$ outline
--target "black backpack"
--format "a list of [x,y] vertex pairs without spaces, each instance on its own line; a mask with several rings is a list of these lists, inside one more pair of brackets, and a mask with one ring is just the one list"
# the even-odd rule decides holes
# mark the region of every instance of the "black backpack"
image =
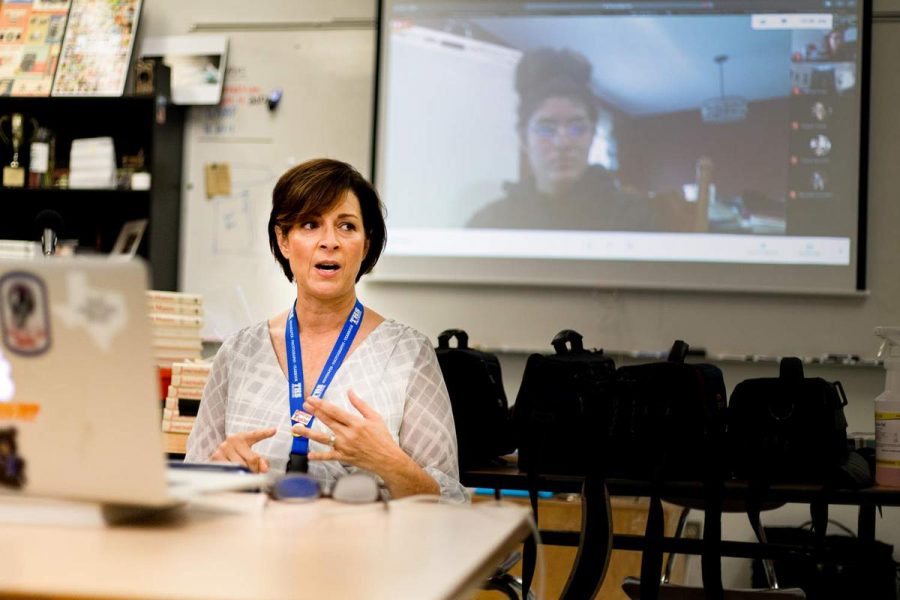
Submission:
[[[511,428],[509,409],[503,386],[499,360],[492,354],[468,348],[468,335],[464,330],[448,329],[439,334],[436,354],[449,394],[455,423],[458,446],[460,470],[488,465],[497,457],[513,452],[515,448]],[[456,337],[457,347],[450,347],[450,339]]]
[[720,598],[722,589],[719,545],[721,540],[722,481],[726,471],[724,458],[727,398],[722,371],[713,365],[684,363],[689,347],[684,341],[676,340],[666,362],[620,367],[616,373],[611,408],[609,441],[612,450],[606,468],[611,476],[651,481],[650,501],[641,569],[641,597],[656,598],[662,565],[662,543],[664,524],[661,501],[663,480],[703,481],[704,486],[703,508],[705,512],[704,547],[701,560],[704,590],[708,598]]
[[592,462],[601,457],[607,424],[609,389],[615,369],[614,361],[603,354],[603,350],[584,350],[581,335],[571,330],[562,330],[551,340],[556,353],[549,355],[533,354],[528,358],[522,382],[513,411],[513,421],[519,453],[518,465],[521,472],[532,473],[583,475]]
[[805,378],[801,359],[790,357],[781,360],[779,377],[744,380],[735,387],[730,398],[728,431],[734,475],[738,478],[767,483],[781,482],[841,483],[842,470],[849,456],[844,410],[847,400],[840,382],[829,382],[821,378]]
[[667,361],[622,367],[616,372],[610,429],[610,443],[615,451],[608,467],[610,475],[631,479],[703,480],[711,476],[721,478],[726,467],[721,459],[725,446],[727,395],[721,370],[714,365],[684,363],[689,346],[678,339],[670,351]]

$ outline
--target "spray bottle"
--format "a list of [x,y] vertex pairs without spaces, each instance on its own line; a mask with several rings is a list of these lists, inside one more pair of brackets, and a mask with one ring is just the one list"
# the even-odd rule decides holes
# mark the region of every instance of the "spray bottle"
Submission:
[[876,467],[875,481],[880,485],[900,488],[900,327],[875,327],[875,334],[883,340],[877,356],[883,360],[886,373],[885,391],[875,399]]

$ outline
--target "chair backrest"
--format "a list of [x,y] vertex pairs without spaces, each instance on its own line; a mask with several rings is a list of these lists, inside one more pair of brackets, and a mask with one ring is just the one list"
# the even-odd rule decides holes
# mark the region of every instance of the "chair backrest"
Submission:
[[[806,598],[805,592],[797,587],[772,590],[763,589],[743,590],[724,590],[724,600],[802,600]],[[669,584],[661,584],[659,591],[658,600],[705,600],[704,589],[697,587]],[[631,600],[640,600],[640,579],[629,577],[623,581],[622,588]]]

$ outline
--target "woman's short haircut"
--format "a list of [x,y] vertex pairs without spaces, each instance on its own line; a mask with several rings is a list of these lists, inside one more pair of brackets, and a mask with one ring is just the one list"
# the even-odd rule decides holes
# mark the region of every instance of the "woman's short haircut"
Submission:
[[517,67],[515,77],[515,86],[519,97],[518,116],[518,128],[524,128],[534,111],[538,109],[545,100],[552,97],[561,97],[570,98],[584,105],[592,122],[597,123],[599,100],[591,88],[592,64],[581,54],[567,49],[542,48],[524,53]]
[[318,217],[329,211],[341,201],[347,191],[352,191],[359,200],[364,231],[369,244],[356,279],[371,271],[381,255],[386,242],[386,230],[383,205],[374,187],[350,164],[331,159],[313,159],[293,167],[283,174],[275,186],[272,195],[272,206],[268,226],[270,249],[289,281],[295,280],[289,262],[281,253],[276,232],[279,227],[284,236],[295,226],[312,217]]

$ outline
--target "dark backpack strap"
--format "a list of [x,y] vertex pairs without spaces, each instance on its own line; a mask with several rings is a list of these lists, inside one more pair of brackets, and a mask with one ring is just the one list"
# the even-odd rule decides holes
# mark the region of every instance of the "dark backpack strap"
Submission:
[[464,349],[468,348],[468,335],[463,329],[447,329],[440,333],[438,337],[438,348],[443,349],[449,349],[450,347],[449,343],[451,338],[455,337],[457,340],[457,348]]
[[722,600],[724,594],[722,585],[721,564],[721,530],[722,504],[721,485],[707,485],[705,486],[704,521],[704,529],[701,559],[702,580],[707,600]]
[[661,493],[662,465],[657,465],[654,469],[651,481],[650,501],[641,562],[641,577],[640,600],[654,600],[658,598],[662,569],[662,541],[664,534],[664,515],[661,502]]
[[761,522],[760,515],[764,499],[769,489],[770,484],[767,480],[759,479],[754,479],[749,482],[746,498],[746,507],[748,519],[755,533],[757,531]]
[[[524,542],[523,546],[522,569],[522,598],[528,598],[536,566],[537,546],[536,537],[532,533]],[[538,529],[538,477],[537,460],[534,460],[528,468],[526,476],[530,502],[532,507],[535,529]]]
[[759,532],[762,531],[761,518],[761,505],[760,498],[757,494],[749,493],[746,504],[748,520],[758,540],[759,540]]
[[576,331],[567,329],[559,332],[555,335],[551,343],[557,354],[561,355],[573,353],[578,353],[583,351],[583,337]]
[[578,550],[573,567],[561,596],[561,600],[578,600],[595,597],[604,580],[611,556],[613,538],[612,513],[609,494],[604,474],[591,471],[586,475],[582,490],[582,525]]
[[651,496],[641,564],[641,600],[657,600],[659,591],[662,568],[662,543],[664,523],[664,517],[658,488]]
[[[763,543],[769,543],[762,541],[766,538],[764,529],[761,522],[761,513],[763,504],[771,484],[769,480],[760,478],[755,478],[750,480],[746,496],[746,510],[749,523],[758,542]],[[766,559],[763,559],[763,565],[766,570],[766,578],[769,583],[773,583],[773,579],[770,579]]]
[[[539,516],[538,499],[540,466],[543,464],[542,457],[546,442],[545,435],[529,427],[530,433],[539,433],[532,437],[533,447],[533,453],[526,467],[526,477],[530,503],[532,508],[535,529],[539,530],[538,514]],[[522,598],[528,598],[536,567],[537,547],[537,541],[535,535],[529,535],[523,546],[522,571]],[[535,416],[531,415],[532,423]]]
[[829,510],[827,502],[824,498],[825,493],[823,489],[822,499],[814,499],[810,504],[810,515],[812,527],[815,537],[816,543],[820,550],[824,544],[828,521]]

